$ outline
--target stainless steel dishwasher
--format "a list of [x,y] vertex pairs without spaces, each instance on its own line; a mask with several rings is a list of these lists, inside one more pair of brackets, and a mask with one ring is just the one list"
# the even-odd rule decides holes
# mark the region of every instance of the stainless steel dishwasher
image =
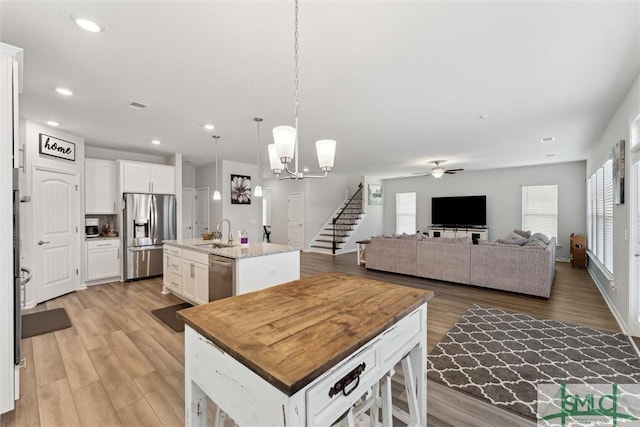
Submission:
[[215,255],[209,255],[209,301],[212,301],[228,297],[233,296],[234,292],[235,272],[235,260]]

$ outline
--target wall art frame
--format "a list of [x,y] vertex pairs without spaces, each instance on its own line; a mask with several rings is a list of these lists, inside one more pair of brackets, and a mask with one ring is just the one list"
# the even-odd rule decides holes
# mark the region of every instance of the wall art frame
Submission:
[[243,175],[231,174],[230,184],[231,186],[231,204],[251,204],[251,176]]

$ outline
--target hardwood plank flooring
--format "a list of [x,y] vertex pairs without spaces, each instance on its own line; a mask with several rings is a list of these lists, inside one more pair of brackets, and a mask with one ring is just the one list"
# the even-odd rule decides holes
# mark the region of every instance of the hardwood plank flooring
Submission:
[[[141,281],[99,285],[54,299],[29,310],[33,312],[65,306],[73,324],[72,328],[23,340],[22,349],[27,365],[21,372],[21,397],[16,404],[16,410],[2,416],[2,426],[101,426],[184,425],[184,354],[183,333],[176,333],[150,314],[151,310],[180,303],[175,296],[161,294],[161,279],[155,278]],[[472,304],[479,304],[523,312],[536,316],[618,332],[619,328],[599,292],[586,271],[581,269],[572,269],[568,263],[557,263],[555,280],[550,299],[545,299],[486,289],[369,270],[356,264],[355,253],[335,256],[313,253],[301,253],[301,277],[332,271],[430,290],[436,292],[428,307],[428,348],[429,352]],[[467,425],[495,425],[505,418],[488,414],[469,424],[473,418],[458,416]],[[445,395],[436,405],[455,409],[467,404],[462,400],[449,401]],[[429,417],[429,426],[456,426],[455,422]],[[233,425],[228,419],[225,425]]]

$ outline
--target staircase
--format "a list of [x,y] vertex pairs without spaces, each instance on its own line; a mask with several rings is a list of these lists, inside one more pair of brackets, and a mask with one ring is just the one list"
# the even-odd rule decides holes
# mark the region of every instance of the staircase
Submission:
[[327,222],[310,245],[311,250],[322,253],[337,254],[343,253],[343,249],[353,233],[357,228],[364,215],[362,208],[362,184],[360,184],[353,196],[342,203]]

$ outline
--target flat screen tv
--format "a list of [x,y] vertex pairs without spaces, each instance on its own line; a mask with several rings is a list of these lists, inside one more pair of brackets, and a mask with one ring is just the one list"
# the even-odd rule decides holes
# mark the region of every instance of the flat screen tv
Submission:
[[449,227],[475,227],[486,226],[486,196],[438,197],[432,198],[432,224],[435,225]]

